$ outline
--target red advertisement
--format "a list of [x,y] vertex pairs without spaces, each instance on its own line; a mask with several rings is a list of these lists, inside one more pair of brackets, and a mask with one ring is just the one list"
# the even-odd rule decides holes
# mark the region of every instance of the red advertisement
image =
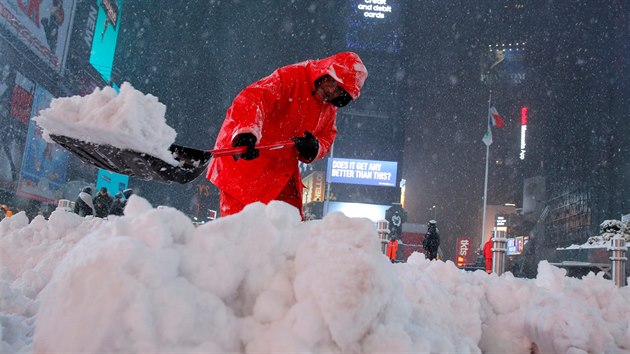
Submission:
[[474,253],[472,239],[467,237],[458,237],[456,243],[456,252],[457,256],[456,260],[456,265],[459,267],[469,264],[473,264],[475,261],[474,257]]
[[13,95],[10,108],[10,115],[20,122],[27,124],[29,119],[33,96],[28,92],[19,86],[15,85],[13,91]]
[[33,0],[29,1],[19,0],[0,0],[0,25],[15,36],[32,50],[36,55],[47,63],[55,70],[61,70],[66,55],[70,33],[70,24],[75,6],[75,0],[66,1],[50,0]]
[[27,79],[18,72],[17,71],[10,107],[10,116],[27,125],[30,118],[33,99],[33,95],[35,87],[35,84],[31,81]]

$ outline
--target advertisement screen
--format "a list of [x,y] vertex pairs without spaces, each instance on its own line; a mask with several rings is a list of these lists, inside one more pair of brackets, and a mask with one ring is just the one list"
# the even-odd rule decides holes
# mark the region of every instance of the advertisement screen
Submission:
[[19,177],[23,155],[24,143],[26,137],[28,120],[31,110],[35,84],[23,76],[15,67],[15,63],[19,62],[13,50],[2,42],[0,42],[0,157],[0,189],[13,192],[15,191]]
[[525,48],[523,43],[509,43],[490,46],[483,53],[481,59],[481,81],[490,86],[498,88],[508,86],[517,86],[525,82],[526,77],[525,62]]
[[99,191],[102,187],[106,187],[109,194],[113,197],[117,192],[121,192],[126,189],[127,189],[129,178],[128,176],[116,173],[102,169],[99,169],[97,177],[96,190]]
[[467,264],[471,264],[475,263],[475,260],[473,248],[473,242],[471,238],[467,237],[459,237],[456,242],[457,262],[457,266],[462,266]]
[[15,0],[0,0],[0,26],[4,27],[32,50],[39,57],[57,71],[62,69],[67,50],[69,38],[71,21],[75,5],[75,0],[39,0],[35,1]]
[[328,158],[327,180],[333,183],[340,183],[396,187],[397,162],[386,161],[350,159],[336,158]]
[[348,2],[351,9],[347,19],[346,44],[347,48],[356,50],[365,51],[365,50],[392,53],[398,53],[400,46],[400,36],[399,15],[400,9],[396,0],[353,0]]
[[[29,125],[25,147],[21,176],[18,185],[17,194],[24,197],[46,203],[56,204],[56,201],[62,197],[64,184],[66,179],[66,173],[68,158],[68,152],[64,149],[57,145],[49,143],[43,140],[41,128],[40,129],[31,118]],[[36,116],[40,110],[48,108],[53,97],[50,93],[40,86],[37,86],[34,97],[31,117]]]
[[363,218],[367,218],[375,222],[384,219],[386,210],[392,206],[390,205],[383,205],[360,203],[338,202],[329,202],[328,209],[328,213],[336,212],[340,212],[349,217]]
[[509,255],[518,255],[522,253],[524,248],[524,246],[527,242],[529,237],[525,236],[518,236],[514,238],[509,238],[507,239],[506,254]]
[[123,2],[122,0],[97,0],[98,8],[98,12],[93,37],[90,59],[90,63],[102,77],[106,82],[110,82],[116,45],[120,24],[120,19]]

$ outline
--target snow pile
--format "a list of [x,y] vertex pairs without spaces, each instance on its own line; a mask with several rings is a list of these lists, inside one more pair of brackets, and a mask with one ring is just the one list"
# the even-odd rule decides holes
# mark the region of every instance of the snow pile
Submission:
[[2,326],[0,352],[203,352],[459,352],[564,353],[569,352],[630,352],[630,287],[618,288],[600,275],[591,274],[581,280],[565,277],[564,271],[541,262],[536,280],[458,270],[452,262],[428,261],[420,254],[414,254],[406,264],[391,264],[382,253],[372,221],[332,213],[323,220],[302,222],[296,209],[284,203],[253,204],[237,215],[222,218],[196,228],[184,214],[172,208],[153,209],[142,197],[132,196],[123,216],[103,220],[87,218],[56,210],[48,221],[37,217],[29,225],[23,213],[0,222],[0,322]]
[[98,144],[106,144],[123,149],[128,149],[149,154],[177,166],[177,162],[168,149],[174,142],[176,137],[176,131],[166,124],[165,114],[166,106],[158,101],[157,97],[137,91],[126,81],[121,86],[118,95],[112,87],[96,88],[93,93],[82,97],[78,96],[57,98],[52,100],[50,108],[40,111],[38,117],[33,118],[43,130],[43,138],[49,142],[53,142],[48,135],[60,135]]
[[558,250],[584,249],[601,248],[608,248],[611,244],[611,240],[617,235],[624,239],[627,247],[630,246],[630,223],[612,219],[603,221],[600,225],[600,235],[589,237],[585,243],[579,245],[573,244],[565,248],[558,248]]

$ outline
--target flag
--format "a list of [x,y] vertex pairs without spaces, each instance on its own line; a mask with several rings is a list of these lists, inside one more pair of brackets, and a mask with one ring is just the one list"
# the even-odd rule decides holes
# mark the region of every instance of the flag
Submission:
[[491,145],[493,141],[491,128],[490,124],[488,124],[486,133],[484,135],[482,139],[483,142],[488,146],[490,146]]
[[482,140],[489,147],[493,142],[492,132],[491,128],[494,127],[500,128],[506,126],[502,118],[494,106],[490,106],[488,114],[488,122],[487,129]]
[[494,127],[500,128],[505,126],[505,124],[502,118],[499,114],[494,106],[492,106],[489,111],[489,115],[488,117],[490,124]]

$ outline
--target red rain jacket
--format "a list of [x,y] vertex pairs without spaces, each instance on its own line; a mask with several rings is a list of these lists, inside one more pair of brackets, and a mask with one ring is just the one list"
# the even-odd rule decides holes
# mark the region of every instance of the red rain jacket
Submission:
[[491,273],[492,271],[492,264],[493,252],[492,254],[493,243],[491,239],[490,239],[484,244],[483,251],[483,255],[485,259],[485,264],[486,272]]
[[[351,52],[344,52],[319,60],[311,60],[279,68],[270,75],[250,85],[239,93],[228,110],[215,145],[216,149],[232,147],[232,142],[236,135],[247,132],[252,133],[257,137],[257,144],[271,144],[292,139],[292,137],[303,136],[305,131],[311,131],[319,141],[319,150],[315,160],[321,159],[328,153],[336,135],[335,119],[337,107],[322,101],[315,93],[314,80],[327,74],[334,78],[354,99],[359,97],[360,91],[367,76],[367,71],[358,55]],[[277,197],[293,175],[299,176],[298,161],[299,157],[296,148],[272,150],[261,150],[258,158],[249,161],[241,159],[235,161],[230,157],[212,158],[206,177],[221,190],[245,205],[258,201],[267,203]],[[302,196],[302,184],[298,182],[298,193]]]

